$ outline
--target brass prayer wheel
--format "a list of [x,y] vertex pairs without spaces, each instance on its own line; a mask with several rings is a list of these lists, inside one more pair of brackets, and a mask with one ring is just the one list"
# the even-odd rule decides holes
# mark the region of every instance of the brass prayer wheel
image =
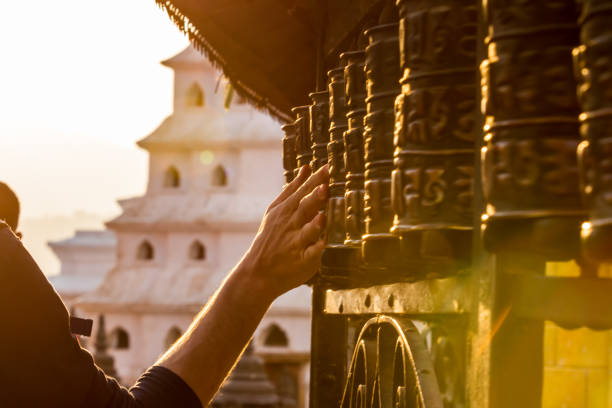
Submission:
[[553,260],[572,259],[579,253],[579,225],[584,216],[579,193],[576,151],[579,140],[578,114],[579,110],[573,73],[571,51],[578,43],[577,13],[574,0],[539,1],[518,3],[493,0],[488,3],[489,32],[488,43],[488,60],[481,65],[483,108],[486,118],[484,133],[485,146],[482,151],[483,167],[483,187],[486,199],[486,212],[483,219],[486,228],[483,237],[485,247],[491,252],[512,251],[526,251]]
[[407,260],[431,258],[450,261],[469,258],[471,251],[475,142],[478,134],[476,112],[477,106],[477,65],[476,61],[477,5],[474,0],[399,0],[399,40],[402,93],[396,98],[395,115],[395,147],[391,194],[395,216],[392,232],[400,238],[402,256]]
[[295,127],[295,135],[297,170],[298,170],[305,165],[310,165],[313,156],[312,149],[312,142],[310,132],[309,105],[292,108],[292,113],[296,114]]
[[365,86],[365,51],[353,51],[341,54],[341,58],[347,61],[344,69],[345,89],[348,127],[344,134],[345,161],[346,171],[345,202],[345,245],[356,247],[361,247],[361,236],[364,230],[363,222],[364,166],[363,119],[366,113],[365,104],[366,91]]
[[344,201],[345,183],[344,144],[343,135],[347,127],[344,70],[344,66],[328,71],[329,113],[329,142],[327,147],[330,179],[329,198],[327,212],[327,237],[328,247],[339,246],[344,246],[345,234],[345,205]]
[[393,166],[394,101],[400,90],[398,81],[400,76],[399,61],[398,24],[385,24],[370,28],[364,33],[369,40],[365,52],[366,94],[366,115],[364,119],[364,148],[365,152],[364,197],[365,233],[362,237],[362,255],[365,262],[372,265],[389,265],[395,263],[399,249],[398,239],[391,234],[390,229],[392,227],[394,214],[391,205],[391,174]]
[[316,171],[327,163],[328,159],[327,146],[330,140],[329,133],[329,96],[327,91],[315,92],[308,95],[313,102],[309,109],[309,116],[310,122],[309,127],[312,143],[313,158],[311,164],[313,172]]
[[281,127],[285,135],[283,138],[283,161],[284,175],[286,183],[290,183],[294,179],[295,173],[297,166],[297,162],[295,146],[295,123],[290,123],[282,126]]
[[582,110],[580,117],[582,136],[584,140],[579,146],[579,158],[581,178],[581,189],[587,205],[589,220],[583,224],[581,233],[584,252],[589,259],[599,262],[608,262],[612,260],[612,79],[610,62],[612,53],[612,27],[609,22],[612,15],[612,5],[606,1],[587,0],[583,4],[580,35],[582,45],[574,50],[574,59],[576,75],[579,81],[578,94]]

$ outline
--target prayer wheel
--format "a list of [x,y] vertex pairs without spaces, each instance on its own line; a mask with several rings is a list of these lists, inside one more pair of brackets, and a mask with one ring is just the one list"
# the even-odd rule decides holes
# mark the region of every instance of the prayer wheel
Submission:
[[345,188],[345,171],[343,135],[347,127],[344,70],[344,66],[328,71],[329,111],[329,142],[327,146],[330,179],[329,198],[327,212],[327,237],[328,247],[344,246],[345,234],[345,204],[344,200]]
[[395,216],[392,232],[399,237],[402,256],[407,260],[431,259],[452,261],[469,259],[471,251],[473,215],[473,186],[477,114],[477,64],[476,60],[477,6],[475,0],[399,0],[399,40],[402,93],[396,98],[395,115],[395,147],[391,194]]
[[295,145],[295,126],[294,122],[289,124],[286,124],[281,127],[285,135],[283,139],[283,161],[284,175],[286,183],[290,183],[294,179],[295,173],[297,167],[297,163]]
[[311,164],[313,172],[316,171],[327,163],[328,159],[327,146],[330,140],[329,133],[329,96],[327,91],[308,94],[313,103],[310,107],[309,112],[310,123],[309,127],[312,143],[313,158]]
[[363,119],[366,113],[365,104],[365,51],[354,51],[341,54],[341,58],[347,62],[344,70],[345,88],[348,127],[344,134],[345,161],[346,171],[345,200],[345,245],[353,247],[361,247],[361,236],[364,230],[363,219],[364,173],[364,158]]
[[612,262],[612,44],[612,27],[609,22],[612,17],[612,5],[608,2],[600,0],[588,0],[583,3],[583,11],[580,21],[580,35],[582,45],[574,50],[574,59],[576,75],[579,81],[578,94],[582,112],[580,116],[581,133],[584,140],[579,146],[579,158],[581,178],[581,189],[588,209],[589,219],[582,226],[582,242],[585,255],[590,259],[599,262]]
[[398,24],[383,24],[371,28],[364,32],[369,41],[365,51],[366,94],[366,114],[364,118],[364,148],[365,152],[364,199],[365,233],[362,237],[362,257],[367,264],[387,266],[396,262],[399,248],[398,239],[391,234],[390,229],[392,227],[394,214],[391,205],[391,174],[393,166],[394,101],[399,92],[399,85],[398,81],[400,76],[399,61]]
[[310,132],[309,105],[292,108],[292,112],[296,115],[295,126],[295,139],[296,153],[297,171],[304,165],[310,165],[313,157],[312,148],[312,144]]
[[576,149],[579,141],[578,104],[572,66],[572,50],[578,43],[578,27],[575,0],[515,2],[490,0],[487,12],[489,21],[488,58],[481,66],[482,82],[482,108],[487,120],[484,129],[485,146],[482,150],[483,172],[483,187],[486,200],[486,211],[483,217],[485,227],[483,241],[486,248],[493,252],[517,251],[536,254],[550,260],[563,260],[578,257],[580,224],[585,215],[579,194]]

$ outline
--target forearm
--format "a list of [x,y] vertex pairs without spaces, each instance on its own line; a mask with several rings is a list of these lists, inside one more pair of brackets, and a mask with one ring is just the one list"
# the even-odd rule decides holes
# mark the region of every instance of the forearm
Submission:
[[267,210],[259,230],[250,248],[236,268],[231,272],[215,295],[198,315],[187,332],[157,363],[179,375],[195,392],[203,405],[207,406],[227,374],[241,353],[272,302],[276,297],[308,280],[318,268],[325,243],[321,237],[324,225],[324,217],[319,212],[326,202],[327,196],[328,170],[326,165],[309,177],[310,171],[309,166],[303,166],[298,175],[279,195]]
[[245,347],[274,297],[261,286],[255,278],[253,268],[242,261],[229,275],[213,297],[198,315],[184,336],[160,358],[157,364],[168,368],[180,376],[196,393],[204,406],[207,406],[229,371]]

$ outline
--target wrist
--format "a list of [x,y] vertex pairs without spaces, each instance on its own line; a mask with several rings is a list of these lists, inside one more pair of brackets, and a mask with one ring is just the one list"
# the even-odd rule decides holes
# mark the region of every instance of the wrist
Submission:
[[261,272],[261,267],[258,266],[247,253],[245,256],[236,267],[234,274],[238,282],[239,288],[238,290],[246,296],[250,297],[255,301],[263,304],[267,307],[278,297],[272,284],[266,280]]

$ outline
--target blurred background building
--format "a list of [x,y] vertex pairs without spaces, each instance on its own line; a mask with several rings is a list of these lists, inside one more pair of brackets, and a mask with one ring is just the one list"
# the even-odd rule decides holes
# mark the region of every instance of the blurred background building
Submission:
[[60,274],[48,278],[54,287],[60,294],[67,308],[71,309],[78,297],[95,289],[100,285],[106,274],[115,264],[116,244],[115,233],[110,230],[77,230],[74,236],[63,240],[53,241],[47,243],[61,262]]
[[[191,47],[161,63],[174,70],[174,112],[137,145],[149,152],[149,174],[145,195],[120,201],[122,214],[106,223],[108,231],[80,231],[71,239],[49,243],[62,262],[61,274],[51,279],[57,290],[81,316],[105,315],[110,347],[109,352],[114,358],[118,376],[125,384],[130,384],[184,333],[193,318],[247,249],[257,230],[266,208],[282,187],[280,164],[281,136],[278,124],[266,115],[231,97],[231,89],[207,60]],[[301,286],[276,300],[263,320],[253,339],[254,352],[263,359],[267,375],[287,401],[294,400],[301,407],[306,407],[309,378],[310,324],[310,289]],[[109,157],[109,165],[121,166]]]

